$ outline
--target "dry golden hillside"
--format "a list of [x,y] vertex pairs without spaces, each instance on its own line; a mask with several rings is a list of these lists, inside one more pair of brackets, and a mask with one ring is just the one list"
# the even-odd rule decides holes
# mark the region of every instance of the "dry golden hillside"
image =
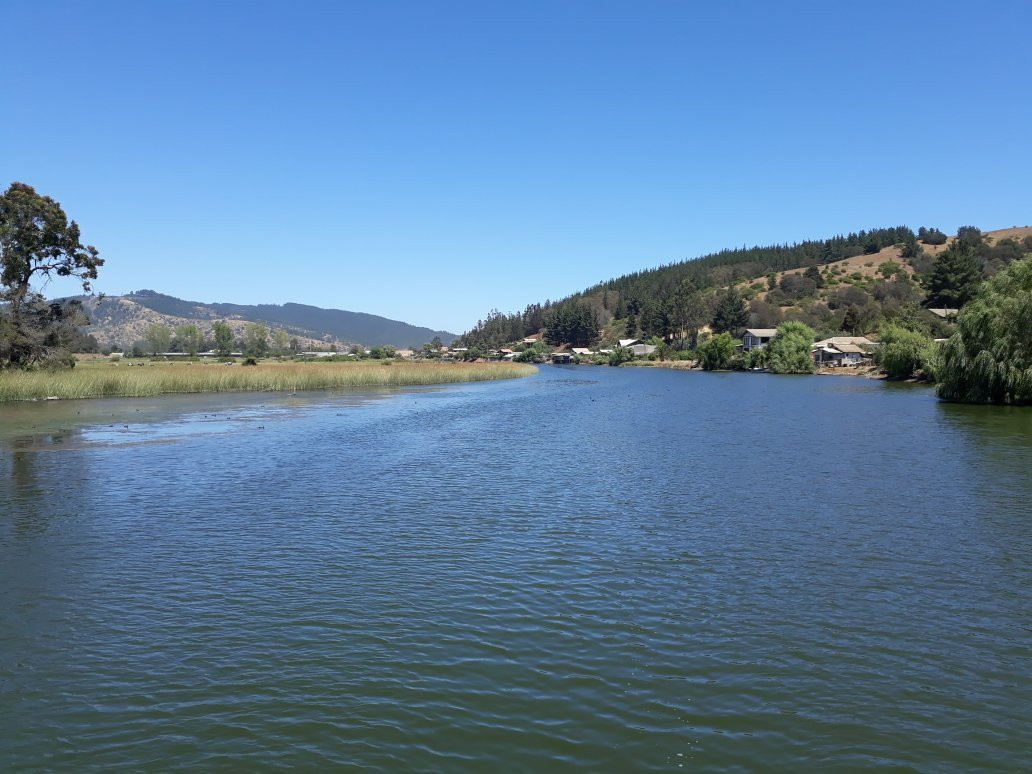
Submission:
[[[888,261],[898,262],[908,274],[914,274],[913,270],[901,257],[900,247],[891,246],[882,249],[876,253],[860,255],[822,265],[822,271],[836,269],[845,274],[859,273],[865,277],[875,277],[881,264]],[[994,242],[1009,238],[1019,240],[1032,235],[1032,226],[1017,226],[985,232],[987,237]],[[956,236],[949,236],[945,244],[939,245],[920,244],[924,251],[928,256],[933,256],[943,251],[956,240]],[[766,287],[766,277],[758,277],[738,283],[738,288],[743,289],[755,283],[763,283]],[[786,274],[802,274],[806,269],[793,269],[776,273],[778,282]],[[757,294],[759,298],[766,298],[766,291]]]

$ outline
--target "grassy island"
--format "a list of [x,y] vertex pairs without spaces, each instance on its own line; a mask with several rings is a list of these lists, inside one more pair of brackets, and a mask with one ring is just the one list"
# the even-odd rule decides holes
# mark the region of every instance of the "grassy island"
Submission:
[[82,361],[74,369],[59,371],[0,371],[0,401],[35,400],[50,398],[77,399],[100,397],[144,397],[164,394],[243,391],[299,391],[329,389],[359,389],[426,385],[516,378],[529,375],[536,370],[534,366],[518,363],[471,363],[380,361],[348,362],[263,362],[253,366],[195,362],[107,361]]

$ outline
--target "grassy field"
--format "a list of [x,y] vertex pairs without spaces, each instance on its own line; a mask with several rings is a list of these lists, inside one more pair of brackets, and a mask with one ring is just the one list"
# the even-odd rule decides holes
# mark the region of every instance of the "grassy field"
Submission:
[[73,399],[100,397],[141,397],[175,393],[247,391],[298,391],[328,389],[355,389],[425,385],[515,378],[529,375],[536,370],[533,366],[516,363],[463,363],[380,361],[340,363],[263,362],[256,366],[228,365],[217,363],[189,363],[93,360],[80,362],[73,370],[54,372],[0,372],[0,401],[44,399],[50,397]]

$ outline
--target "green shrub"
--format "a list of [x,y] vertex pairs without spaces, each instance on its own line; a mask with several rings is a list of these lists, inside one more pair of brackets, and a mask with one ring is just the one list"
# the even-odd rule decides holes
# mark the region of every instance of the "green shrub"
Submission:
[[889,377],[899,379],[912,377],[925,370],[926,363],[932,365],[934,356],[934,343],[930,337],[925,334],[905,328],[896,324],[889,323],[882,327],[879,334],[882,343],[875,355],[876,362]]
[[740,371],[748,370],[749,366],[749,355],[741,350],[737,350],[732,356],[729,363],[729,367],[731,370]]
[[811,346],[815,338],[815,333],[809,326],[797,321],[787,321],[778,327],[777,332],[765,348],[767,369],[773,373],[782,374],[799,374],[814,373],[815,364],[811,356]]
[[697,351],[703,370],[721,370],[729,368],[735,352],[736,340],[730,334],[725,332],[713,336],[699,346]]
[[633,361],[633,352],[628,348],[616,348],[609,354],[608,363],[609,366],[618,366],[625,362]]

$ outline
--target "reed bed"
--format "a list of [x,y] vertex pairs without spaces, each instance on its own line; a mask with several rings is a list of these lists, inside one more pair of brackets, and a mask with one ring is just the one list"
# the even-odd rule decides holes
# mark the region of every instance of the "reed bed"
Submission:
[[125,362],[86,363],[68,371],[52,372],[0,372],[0,401],[33,400],[50,398],[77,399],[100,397],[142,397],[178,393],[249,391],[299,391],[333,389],[357,390],[384,387],[396,387],[516,378],[529,375],[536,370],[533,366],[517,363],[453,363],[384,361],[347,363],[262,363],[252,366],[194,363],[146,363],[142,366]]

